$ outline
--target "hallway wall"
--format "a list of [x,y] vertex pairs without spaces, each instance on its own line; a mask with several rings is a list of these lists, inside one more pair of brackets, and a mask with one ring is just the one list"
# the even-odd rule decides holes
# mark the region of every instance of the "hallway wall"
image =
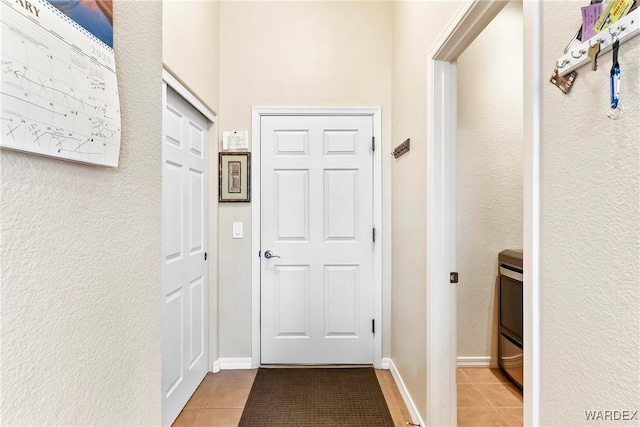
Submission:
[[185,1],[163,0],[163,7],[162,50],[164,66],[199,98],[206,105],[214,112],[218,112],[219,108],[220,40],[220,1]]
[[505,249],[521,249],[523,244],[523,40],[522,2],[513,1],[506,5],[457,60],[458,108],[456,144],[456,268],[461,278],[457,286],[457,357],[476,361],[497,364],[498,328],[498,253]]
[[[244,129],[251,130],[251,106],[382,106],[383,141],[380,148],[386,153],[390,152],[391,85],[391,4],[387,2],[222,2],[220,6],[221,44],[220,130]],[[258,254],[251,254],[251,205],[234,203],[219,205],[220,289],[220,358],[251,357],[251,257]],[[236,221],[244,222],[244,239],[232,239],[232,224]],[[389,155],[383,155],[383,180],[389,177]],[[383,331],[383,346],[388,354],[389,345],[388,325]],[[389,219],[391,206],[387,206],[384,216]],[[386,187],[382,191],[388,196],[390,189]]]
[[122,141],[119,168],[90,166],[5,150],[0,150],[0,209],[2,213],[0,253],[0,311],[2,318],[0,325],[0,425],[159,425],[161,420],[161,276],[161,217],[161,24],[162,4],[154,1],[115,1],[114,6],[114,36],[122,116]]
[[[220,1],[186,1],[164,0],[163,5],[162,51],[164,67],[208,107],[215,113],[219,112],[220,58]],[[209,216],[208,251],[209,259],[209,338],[210,362],[218,359],[218,210],[217,194],[218,190],[218,127],[215,123],[208,129],[209,159],[208,165],[209,177]]]
[[423,2],[402,1],[393,3],[393,91],[392,146],[396,146],[407,138],[411,138],[411,151],[400,158],[392,161],[392,220],[393,224],[392,273],[392,340],[391,355],[423,419],[426,419],[426,323],[426,192],[427,84],[428,80],[427,67],[428,55],[436,40],[460,5],[457,1]]
[[[594,422],[585,420],[585,410],[640,410],[640,221],[640,95],[640,36],[620,45],[618,58],[622,72],[621,99],[626,111],[618,121],[609,120],[606,115],[609,104],[609,73],[612,63],[612,52],[599,56],[597,72],[588,65],[582,67],[569,95],[565,95],[548,82],[555,63],[580,24],[580,2],[543,2],[542,146],[541,150],[542,238],[541,242],[542,330],[541,424],[550,426],[611,425],[612,421]],[[629,424],[638,425],[637,419]]]

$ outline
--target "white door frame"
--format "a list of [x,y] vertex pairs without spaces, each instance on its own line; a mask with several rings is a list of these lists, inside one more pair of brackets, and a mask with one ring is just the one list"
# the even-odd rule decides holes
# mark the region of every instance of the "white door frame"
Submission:
[[[164,68],[162,70],[162,114],[163,120],[162,127],[163,139],[166,133],[164,118],[164,110],[166,107],[169,87],[173,90],[207,119],[209,123],[208,132],[211,126],[216,123],[216,115],[208,108],[186,87],[176,78]],[[204,313],[207,329],[205,332],[205,340],[204,347],[207,359],[207,366],[211,367],[213,363],[212,356],[209,345],[210,341],[209,318],[209,264],[208,262],[204,277],[206,309]],[[209,177],[209,159],[205,159],[205,172],[208,178],[204,180],[204,191],[208,195]],[[210,262],[214,262],[209,250],[209,235],[205,232],[203,246],[208,253]],[[207,230],[210,225],[209,216],[210,206],[205,206],[206,212],[203,220],[207,222]],[[207,153],[210,155],[211,142],[209,137],[207,140]],[[163,384],[162,388],[164,391],[164,373],[161,369],[162,382]],[[161,398],[161,407],[164,402],[164,398]],[[164,237],[164,228],[160,233]],[[164,408],[162,408],[162,415],[164,418]],[[212,198],[208,197],[209,205]],[[163,163],[165,161],[163,153]]]
[[[455,289],[449,283],[449,273],[455,270],[455,195],[456,155],[455,151],[457,106],[456,58],[463,52],[505,5],[506,1],[473,0],[464,4],[434,46],[429,56],[428,69],[427,204],[427,413],[427,426],[440,426],[457,425],[456,358],[456,308]],[[541,74],[541,3],[525,1],[523,5],[524,55],[524,177],[524,344],[524,425],[529,426],[539,425],[540,417],[540,198]]]
[[374,367],[380,369],[382,365],[382,333],[383,329],[382,308],[382,295],[387,295],[390,288],[390,282],[386,275],[387,264],[383,265],[383,253],[389,257],[391,252],[391,241],[388,226],[383,220],[382,211],[382,176],[381,137],[382,133],[381,122],[381,107],[252,107],[252,149],[251,174],[252,240],[252,368],[260,367],[260,300],[261,258],[259,258],[261,230],[260,212],[261,196],[261,173],[260,156],[261,116],[329,116],[333,115],[346,116],[371,116],[373,120],[373,133],[376,143],[373,162],[374,208],[373,217],[378,237],[374,249],[374,315],[377,325],[374,337]]

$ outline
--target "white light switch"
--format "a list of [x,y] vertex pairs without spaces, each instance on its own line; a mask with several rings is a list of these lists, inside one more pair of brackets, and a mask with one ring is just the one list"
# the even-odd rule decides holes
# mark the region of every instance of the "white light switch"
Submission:
[[241,222],[233,222],[233,238],[235,239],[239,239],[243,238],[243,223]]

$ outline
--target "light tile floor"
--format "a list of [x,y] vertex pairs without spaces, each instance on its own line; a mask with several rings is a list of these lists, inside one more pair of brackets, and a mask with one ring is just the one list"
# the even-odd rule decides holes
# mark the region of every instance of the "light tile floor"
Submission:
[[[240,419],[256,374],[258,370],[225,370],[215,374],[209,372],[178,417],[173,425],[177,427],[188,426],[236,427]],[[407,427],[406,422],[411,420],[410,416],[392,376],[388,370],[376,370],[377,377],[396,427]]]
[[477,426],[481,427],[496,426],[506,426],[519,427],[523,425],[523,400],[521,391],[510,382],[499,369],[479,368],[458,368],[457,373],[458,405],[458,426]]
[[[475,426],[481,427],[498,426],[519,427],[523,425],[522,406],[522,394],[498,369],[478,368],[463,368],[457,370],[458,396],[458,427]],[[175,422],[173,426],[237,426],[256,374],[258,370],[225,370],[216,374],[208,373]],[[410,416],[397,387],[389,371],[385,370],[376,370],[377,377],[396,427],[406,427],[406,421],[410,421]]]

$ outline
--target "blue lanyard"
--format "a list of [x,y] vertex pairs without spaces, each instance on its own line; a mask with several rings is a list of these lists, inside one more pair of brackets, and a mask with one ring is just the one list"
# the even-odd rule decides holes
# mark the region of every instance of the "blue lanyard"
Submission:
[[621,76],[620,67],[618,61],[618,56],[619,40],[617,40],[612,44],[613,54],[613,62],[610,74],[611,103],[610,105],[611,109],[617,109],[620,98],[620,84]]

